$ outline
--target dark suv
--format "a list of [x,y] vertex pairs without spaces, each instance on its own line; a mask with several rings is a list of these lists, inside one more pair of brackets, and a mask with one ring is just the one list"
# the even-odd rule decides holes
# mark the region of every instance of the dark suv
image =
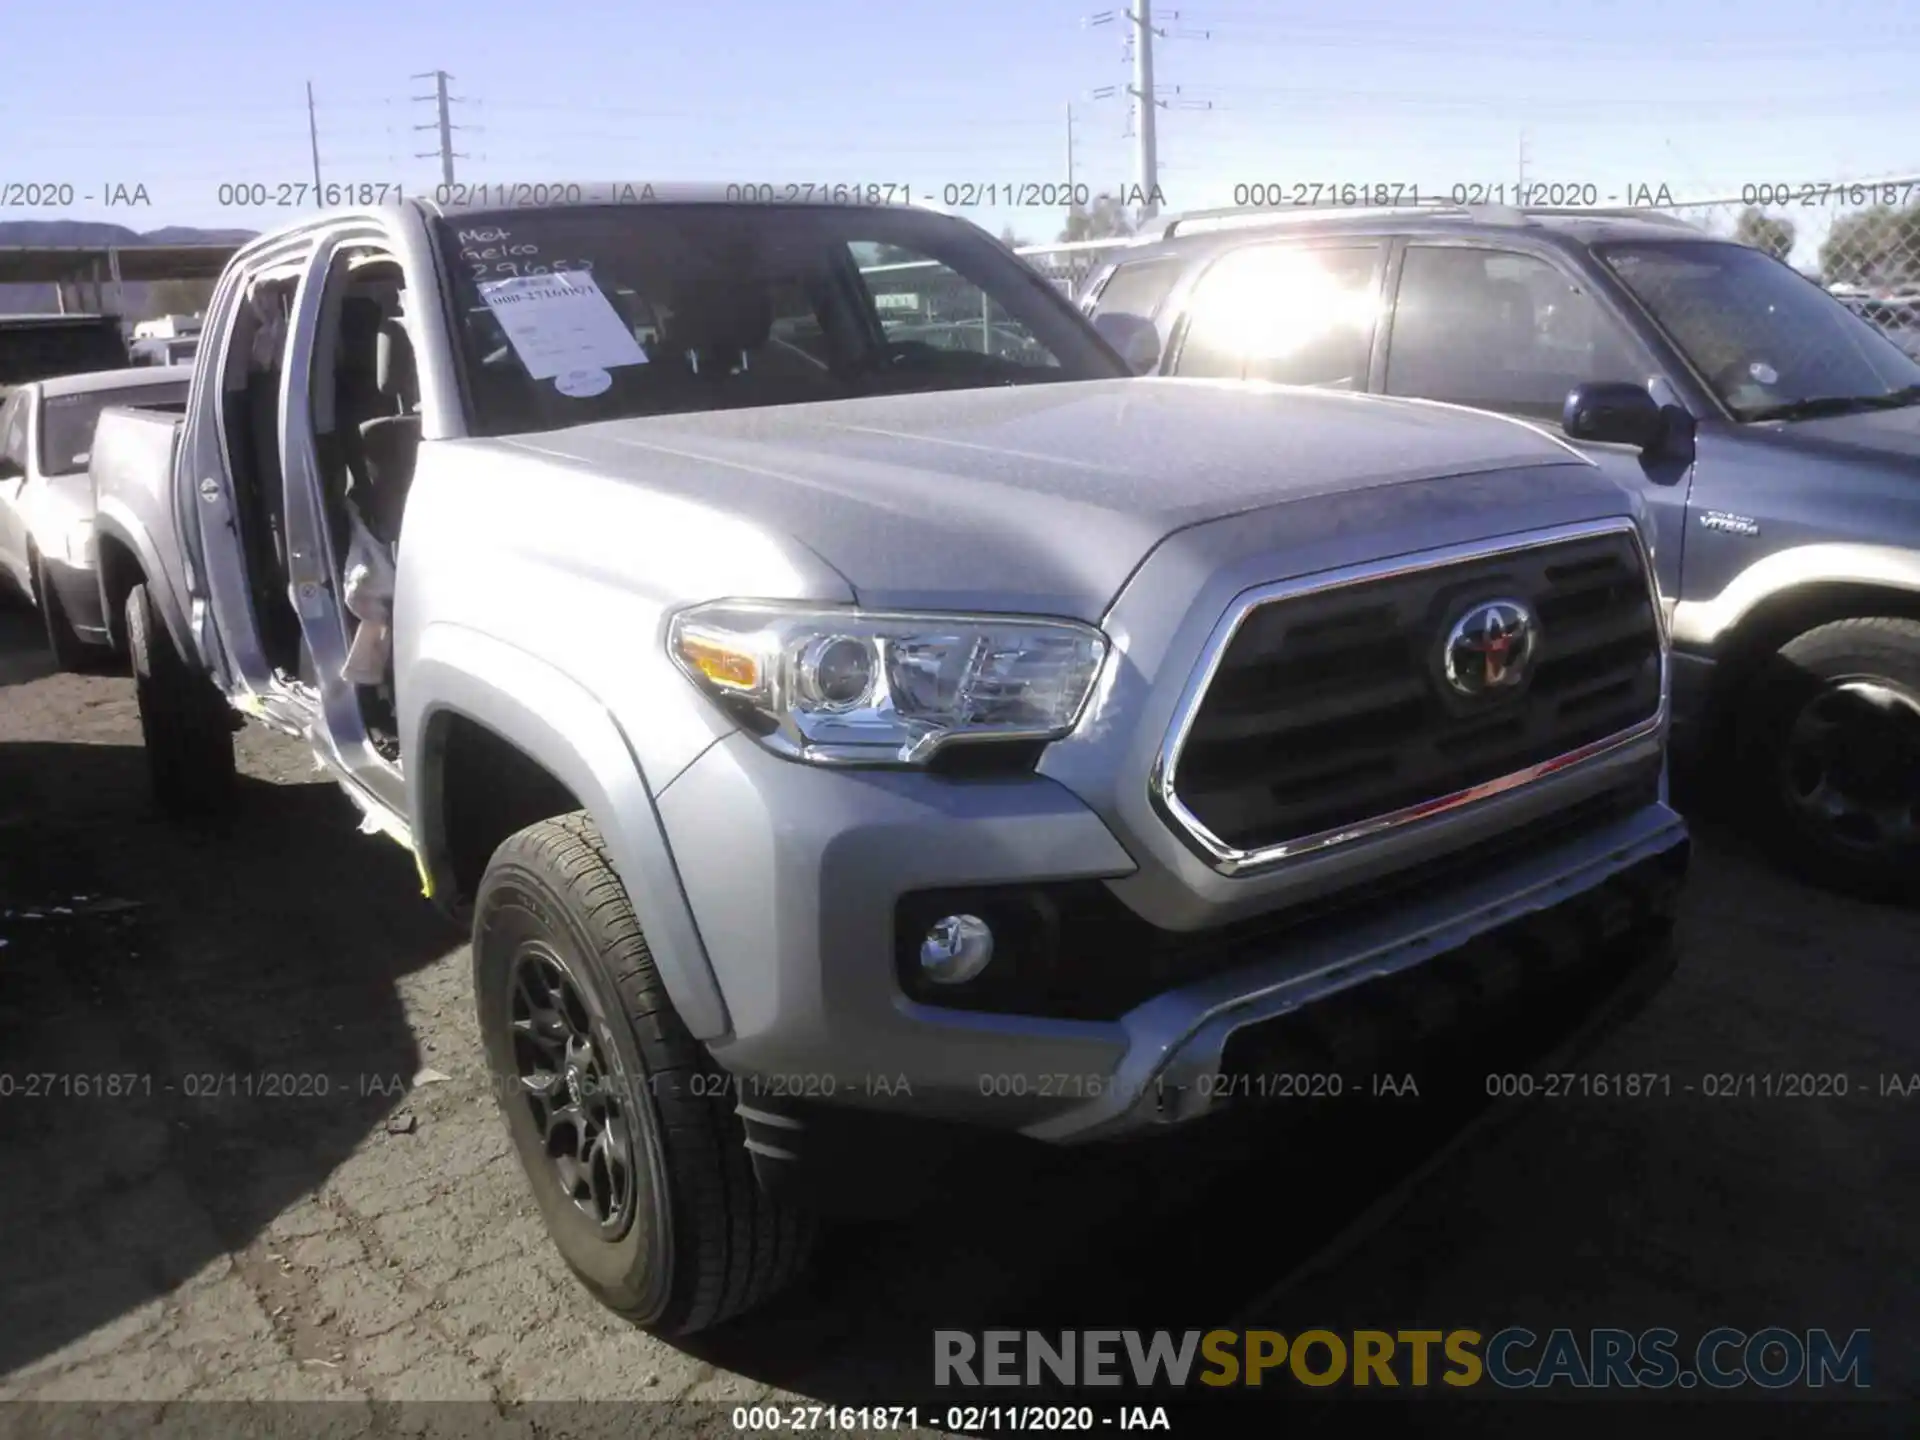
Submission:
[[1640,492],[1656,520],[1658,574],[1673,634],[1676,739],[1729,768],[1784,861],[1804,876],[1870,896],[1897,897],[1920,890],[1920,363],[1826,291],[1771,256],[1653,212],[1429,209],[1384,211],[1218,212],[1176,218],[1121,250],[1084,287],[1079,303],[1140,373],[1316,386],[1442,401],[1505,414],[1563,439]]

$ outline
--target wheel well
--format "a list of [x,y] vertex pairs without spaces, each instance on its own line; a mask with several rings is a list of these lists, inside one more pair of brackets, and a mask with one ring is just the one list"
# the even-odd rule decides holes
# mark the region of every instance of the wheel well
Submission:
[[1920,592],[1866,584],[1835,582],[1798,586],[1760,602],[1716,645],[1712,700],[1719,717],[1738,699],[1759,664],[1793,637],[1824,624],[1852,617],[1885,616],[1920,619]]
[[144,569],[136,553],[123,541],[111,536],[101,536],[97,542],[103,602],[103,617],[112,645],[117,649],[125,649],[125,604],[130,591],[145,580]]
[[436,761],[441,832],[454,893],[440,898],[456,912],[470,904],[492,855],[502,841],[529,825],[583,808],[569,787],[533,758],[490,729],[463,715],[445,714],[436,717],[425,748]]

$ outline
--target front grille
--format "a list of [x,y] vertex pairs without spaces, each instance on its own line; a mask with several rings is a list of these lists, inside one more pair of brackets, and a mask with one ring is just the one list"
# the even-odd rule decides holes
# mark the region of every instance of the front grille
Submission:
[[[1255,851],[1351,827],[1509,776],[1653,719],[1661,702],[1661,666],[1658,621],[1637,538],[1620,528],[1264,600],[1246,613],[1224,650],[1176,755],[1173,786],[1179,804],[1220,843],[1239,851]],[[1455,621],[1485,601],[1517,599],[1533,612],[1538,631],[1526,679],[1512,689],[1471,698],[1456,693],[1444,677],[1444,643]]]

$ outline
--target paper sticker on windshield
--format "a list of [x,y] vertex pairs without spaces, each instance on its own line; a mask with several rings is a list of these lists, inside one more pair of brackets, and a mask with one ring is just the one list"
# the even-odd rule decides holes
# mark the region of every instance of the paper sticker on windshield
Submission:
[[647,358],[634,336],[590,274],[579,270],[482,282],[478,287],[482,299],[502,326],[509,342],[531,379],[546,380],[577,371],[643,364]]
[[606,369],[594,367],[573,370],[563,373],[554,380],[554,387],[561,394],[577,398],[583,398],[600,395],[612,386],[612,376]]
[[1777,382],[1779,378],[1778,373],[1769,365],[1763,362],[1755,362],[1750,365],[1749,374],[1757,382],[1763,385],[1771,385]]

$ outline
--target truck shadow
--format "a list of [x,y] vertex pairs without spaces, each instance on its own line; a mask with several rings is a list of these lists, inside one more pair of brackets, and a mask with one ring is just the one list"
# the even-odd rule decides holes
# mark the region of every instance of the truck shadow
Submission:
[[[936,1196],[895,1226],[831,1231],[806,1286],[762,1312],[679,1344],[697,1357],[833,1407],[918,1405],[923,1415],[998,1402],[1064,1405],[1168,1404],[1169,1390],[1071,1389],[1042,1380],[993,1390],[942,1388],[936,1363],[940,1332],[1037,1331],[1056,1344],[1069,1331],[1199,1332],[1274,1321],[1248,1312],[1284,1282],[1359,1245],[1417,1195],[1423,1172],[1458,1145],[1477,1146],[1476,1124],[1491,1108],[1480,1067],[1419,1067],[1385,1066],[1338,1098],[1292,1100],[1233,1116],[1214,1130],[1062,1152],[1007,1142],[955,1157]],[[1579,1030],[1571,1018],[1530,1033],[1518,1022],[1486,1053],[1486,1063],[1523,1067]],[[1258,1394],[1263,1421],[1320,1403],[1318,1395]],[[1229,1415],[1225,1400],[1189,1390],[1176,1409],[1204,1402],[1216,1423]]]
[[272,784],[243,778],[239,812],[220,829],[179,830],[150,813],[144,755],[137,744],[0,743],[0,1156],[0,1338],[0,1374],[67,1348],[63,1363],[157,1319],[157,1302],[254,1240],[289,1206],[320,1185],[401,1100],[389,1090],[356,1085],[356,1076],[412,1076],[421,1062],[395,983],[454,947],[459,939],[419,897],[406,855],[356,835],[346,802],[330,784]]
[[14,591],[6,580],[0,578],[0,689],[27,683],[55,673],[56,667],[45,642],[43,628],[38,615],[27,601]]

